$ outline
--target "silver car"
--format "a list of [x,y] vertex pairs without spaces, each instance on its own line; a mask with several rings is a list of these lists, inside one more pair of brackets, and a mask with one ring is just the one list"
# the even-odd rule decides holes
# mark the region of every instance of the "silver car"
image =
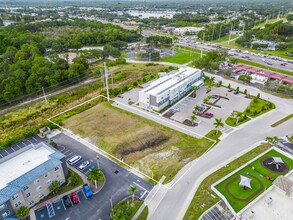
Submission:
[[90,164],[89,161],[86,161],[82,163],[79,167],[79,169],[83,170],[85,168]]

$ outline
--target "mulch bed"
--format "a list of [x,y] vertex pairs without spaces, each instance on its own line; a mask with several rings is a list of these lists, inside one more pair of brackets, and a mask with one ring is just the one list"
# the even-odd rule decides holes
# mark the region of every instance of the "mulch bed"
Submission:
[[163,117],[167,118],[171,118],[174,114],[175,113],[168,112],[164,114]]
[[192,123],[191,121],[187,119],[185,119],[182,123],[182,124],[192,127],[194,127],[198,126],[198,123],[194,123],[196,122]]
[[57,145],[57,149],[62,152],[63,151],[65,150],[65,147],[63,146]]
[[288,167],[285,163],[280,165],[278,170],[275,164],[267,164],[271,162],[272,162],[273,159],[270,157],[268,157],[261,161],[262,166],[271,171],[277,173],[284,174],[288,172],[289,171]]

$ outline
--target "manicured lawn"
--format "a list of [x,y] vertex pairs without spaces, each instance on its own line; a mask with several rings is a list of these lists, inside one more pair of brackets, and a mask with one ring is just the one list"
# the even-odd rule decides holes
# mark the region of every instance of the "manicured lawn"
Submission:
[[288,71],[280,69],[279,69],[272,67],[268,67],[268,66],[257,63],[250,61],[239,59],[238,58],[238,63],[243,64],[244,64],[257,67],[260,68],[272,71],[283,74],[291,76],[293,76],[293,72]]
[[113,207],[111,215],[112,215],[112,219],[116,219],[131,220],[140,207],[143,203],[142,201],[137,201],[127,200],[123,200],[125,201],[121,201],[118,203]]
[[[251,202],[263,192],[272,185],[271,181],[265,178],[267,175],[274,179],[281,175],[285,175],[275,172],[274,172],[263,166],[262,161],[267,158],[276,157],[281,157],[286,164],[289,169],[293,166],[293,160],[274,150],[272,150],[267,153],[258,159],[254,161],[223,181],[214,187],[223,195],[224,195],[227,200],[234,210],[236,212],[238,212]],[[243,175],[251,179],[251,185],[252,189],[247,188],[245,191],[243,187],[239,186],[240,180],[240,175]]]
[[292,143],[293,143],[293,136],[292,136],[287,139]]
[[167,62],[180,64],[184,64],[188,62],[193,61],[195,59],[200,58],[200,53],[199,53],[196,51],[186,49],[186,50],[181,49],[177,49],[176,52],[177,53],[173,56],[170,56],[162,59],[163,62]]
[[219,130],[214,129],[210,131],[204,136],[207,137],[218,142],[221,140],[219,139],[222,134],[223,133]]
[[271,127],[275,127],[287,121],[292,118],[293,118],[293,114],[291,114],[278,121],[271,125]]
[[146,206],[143,210],[141,214],[139,215],[138,220],[146,220],[148,216],[148,207]]
[[[210,175],[205,179],[203,181],[200,185],[194,196],[184,217],[185,220],[190,220],[197,219],[208,209],[218,202],[220,198],[214,194],[214,193],[211,189],[211,184],[216,182],[230,173],[263,152],[272,146],[268,144],[264,144],[259,146],[233,161]],[[207,204],[202,208],[201,205],[203,204]],[[211,197],[212,193],[216,198]]]
[[247,116],[247,118],[243,120],[239,119],[238,121],[238,125],[237,123],[236,125],[237,119],[230,116],[231,117],[228,117],[225,121],[226,124],[232,127],[238,126],[250,120]]
[[[166,181],[170,181],[176,174],[187,162],[199,157],[212,145],[212,142],[204,138],[198,139],[174,130],[129,112],[114,107],[107,103],[100,103],[95,106],[78,114],[72,115],[68,112],[71,117],[62,121],[64,127],[69,129],[84,138],[88,138],[95,144],[107,152],[119,158],[123,158],[124,162],[130,164],[146,174],[150,175],[154,174],[154,179],[159,180],[164,174],[166,177]],[[64,119],[63,115],[59,116]]]

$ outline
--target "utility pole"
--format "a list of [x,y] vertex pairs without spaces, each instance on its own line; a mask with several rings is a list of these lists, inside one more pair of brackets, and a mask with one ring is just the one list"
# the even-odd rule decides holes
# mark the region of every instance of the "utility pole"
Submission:
[[151,53],[149,51],[149,62],[151,62]]
[[100,169],[99,159],[99,155],[96,155],[97,163],[98,169]]
[[219,39],[221,37],[221,33],[222,25],[222,22],[220,26]]
[[[203,47],[202,45],[200,58],[202,58],[203,52]],[[205,34],[205,33],[204,31],[203,38],[203,43],[201,44],[204,44]]]
[[45,91],[44,87],[42,85],[42,89],[45,101],[48,102]]
[[215,25],[213,25],[212,38],[212,42],[213,40],[214,32],[215,28]]
[[104,71],[105,75],[106,85],[107,99],[108,103],[110,100],[109,94],[108,81],[108,75],[105,61],[104,63]]
[[231,26],[231,29],[229,35],[229,39],[228,44],[230,44],[231,36],[232,31],[233,27],[233,23]]

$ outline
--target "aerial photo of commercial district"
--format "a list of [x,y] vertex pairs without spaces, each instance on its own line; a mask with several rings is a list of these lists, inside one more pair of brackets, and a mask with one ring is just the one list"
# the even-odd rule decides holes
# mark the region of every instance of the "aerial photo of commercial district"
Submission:
[[220,220],[293,220],[293,2],[288,0],[0,0],[0,220]]

